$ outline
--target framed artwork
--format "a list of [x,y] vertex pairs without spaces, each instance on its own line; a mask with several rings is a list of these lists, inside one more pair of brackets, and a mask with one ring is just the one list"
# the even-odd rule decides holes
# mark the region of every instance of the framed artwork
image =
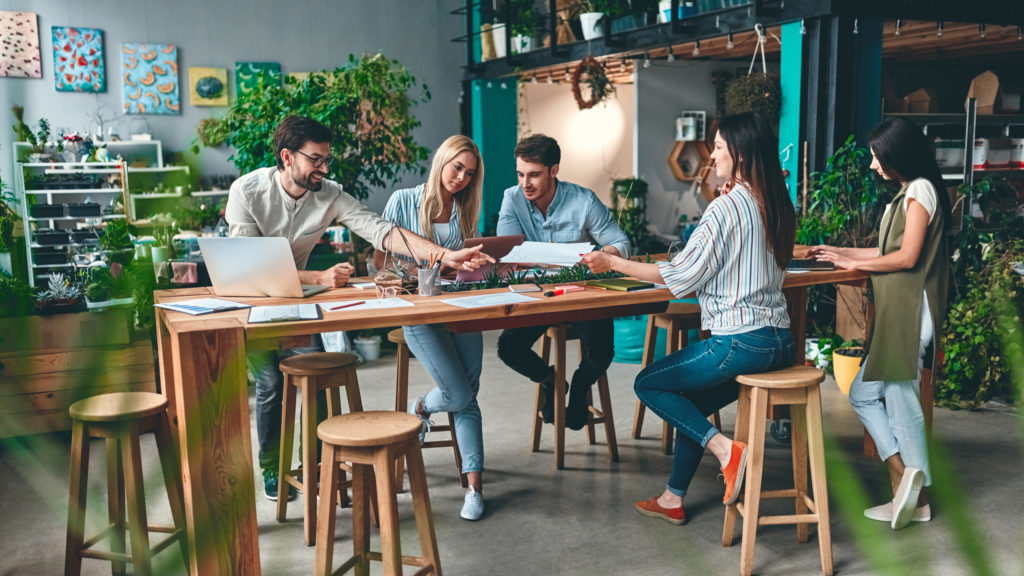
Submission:
[[190,104],[194,106],[228,106],[227,68],[193,67],[189,67]]
[[279,63],[265,62],[236,62],[235,68],[236,76],[236,90],[238,95],[245,94],[257,86],[261,71],[265,76],[265,82],[280,85],[281,81],[281,67]]
[[37,23],[37,14],[29,12],[16,12],[0,11],[0,77],[16,77],[41,78],[41,68],[40,47]]
[[164,115],[180,113],[178,81],[177,48],[173,45],[137,43],[121,43],[121,56],[123,83],[123,109],[128,114],[153,114]]
[[103,30],[88,28],[66,27],[53,26],[52,37],[54,68],[54,83],[57,91],[81,92],[106,92],[103,46]]

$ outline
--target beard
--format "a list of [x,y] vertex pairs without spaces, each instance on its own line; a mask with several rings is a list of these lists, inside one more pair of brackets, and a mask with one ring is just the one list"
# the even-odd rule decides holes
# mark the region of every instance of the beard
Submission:
[[[310,173],[302,175],[298,178],[293,178],[293,180],[296,184],[309,191],[317,192],[321,190],[323,185],[323,180],[326,176],[326,173],[314,171]],[[321,178],[314,180],[314,176],[318,176]]]

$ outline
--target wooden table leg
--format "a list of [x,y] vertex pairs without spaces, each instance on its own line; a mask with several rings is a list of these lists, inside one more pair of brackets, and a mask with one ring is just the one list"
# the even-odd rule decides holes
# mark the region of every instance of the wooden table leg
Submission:
[[254,474],[246,383],[245,338],[242,325],[231,319],[211,319],[191,331],[183,330],[170,333],[172,369],[166,367],[167,355],[161,355],[161,374],[173,373],[173,391],[177,416],[177,435],[181,451],[186,526],[188,537],[191,574],[261,574],[255,506]]

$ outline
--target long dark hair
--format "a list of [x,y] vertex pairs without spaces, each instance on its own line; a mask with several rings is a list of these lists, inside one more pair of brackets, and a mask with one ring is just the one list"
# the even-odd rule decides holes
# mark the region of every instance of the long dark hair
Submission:
[[719,125],[719,132],[727,145],[728,151],[734,162],[732,179],[745,185],[757,200],[769,247],[779,268],[785,268],[792,258],[795,239],[796,225],[794,206],[786,186],[778,156],[778,142],[770,123],[763,115],[755,112],[748,112],[724,118]]
[[951,225],[951,201],[928,139],[918,125],[904,118],[891,118],[884,121],[873,129],[869,137],[869,146],[885,174],[902,185],[920,178],[924,178],[930,181],[934,187],[944,219],[944,229],[948,230]]

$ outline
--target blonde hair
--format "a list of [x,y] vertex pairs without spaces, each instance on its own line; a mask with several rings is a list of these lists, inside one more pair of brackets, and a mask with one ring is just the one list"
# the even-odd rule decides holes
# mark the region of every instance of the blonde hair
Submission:
[[458,207],[459,227],[464,239],[476,237],[482,191],[482,182],[484,174],[484,165],[477,146],[468,136],[456,135],[448,138],[442,143],[435,153],[428,178],[424,186],[418,217],[421,233],[433,241],[432,224],[434,219],[440,217],[443,207],[442,195],[444,188],[441,178],[443,168],[463,151],[470,151],[477,159],[477,168],[470,182],[454,196],[454,202]]

